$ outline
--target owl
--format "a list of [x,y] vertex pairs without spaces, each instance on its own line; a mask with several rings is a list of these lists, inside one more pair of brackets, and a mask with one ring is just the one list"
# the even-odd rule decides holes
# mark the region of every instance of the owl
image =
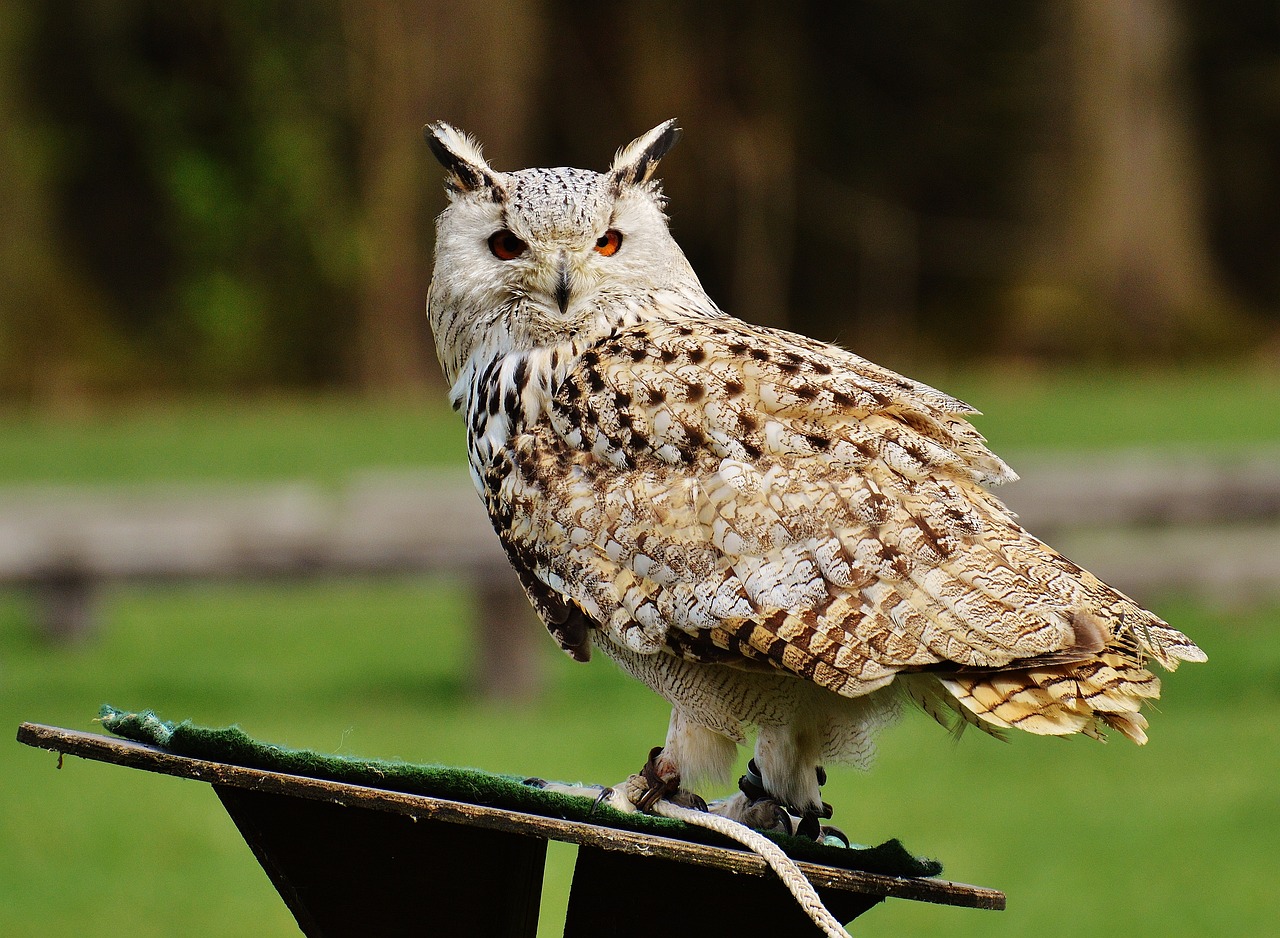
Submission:
[[438,218],[435,265],[426,308],[453,405],[465,418],[471,476],[531,603],[562,650],[582,662],[598,651],[672,704],[665,742],[618,800],[643,807],[700,780],[728,780],[740,745],[754,733],[754,757],[725,813],[744,814],[763,804],[813,835],[829,812],[819,791],[829,761],[866,765],[876,733],[910,700],[944,725],[1059,736],[1115,730],[1139,744],[1146,740],[1142,705],[1160,694],[1152,659],[1168,670],[1206,656],[1189,638],[1025,531],[988,488],[1017,478],[966,419],[977,412],[960,401],[833,345],[734,319],[712,301],[669,231],[655,169],[681,133],[669,120],[622,148],[604,173],[571,168],[494,171],[474,140],[444,122],[426,127],[427,143],[446,171],[447,207]]

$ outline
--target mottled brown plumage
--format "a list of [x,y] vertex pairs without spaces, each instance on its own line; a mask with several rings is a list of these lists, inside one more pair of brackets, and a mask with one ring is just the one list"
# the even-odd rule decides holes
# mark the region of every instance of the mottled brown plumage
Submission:
[[624,150],[604,175],[564,169],[496,173],[469,140],[443,124],[429,128],[433,147],[451,173],[454,200],[442,219],[429,311],[456,405],[466,413],[473,476],[529,597],[562,647],[581,660],[596,646],[674,704],[663,764],[671,773],[724,775],[749,726],[758,729],[756,756],[766,787],[799,813],[821,805],[814,768],[826,759],[867,760],[873,730],[890,718],[900,689],[937,718],[1053,735],[1116,729],[1140,744],[1146,739],[1140,706],[1160,692],[1149,658],[1168,668],[1205,657],[1188,638],[1030,535],[985,487],[1016,478],[967,420],[971,407],[832,345],[735,320],[714,307],[666,229],[660,194],[649,176],[676,134],[669,121]]

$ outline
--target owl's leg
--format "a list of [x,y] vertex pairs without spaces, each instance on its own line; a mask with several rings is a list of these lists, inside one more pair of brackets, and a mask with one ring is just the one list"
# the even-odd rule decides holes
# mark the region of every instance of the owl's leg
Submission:
[[797,834],[818,840],[830,835],[844,841],[844,836],[834,829],[824,827],[820,821],[831,816],[832,808],[822,801],[820,788],[826,779],[825,770],[818,763],[820,749],[815,736],[789,726],[779,727],[761,727],[757,740],[755,759],[749,761],[747,773],[739,780],[739,794],[712,805],[711,810],[752,826]]
[[721,733],[689,720],[679,708],[673,708],[658,767],[660,774],[680,776],[688,784],[700,784],[704,782],[723,783],[728,782],[737,756],[737,742]]
[[[829,818],[833,811],[824,801],[819,808],[802,809],[784,802],[765,787],[756,759],[748,762],[747,772],[739,779],[739,792],[729,798],[712,803],[709,810],[758,829],[778,831],[819,840],[831,835],[847,842],[841,833],[820,823],[821,819]],[[825,783],[825,770],[817,765],[815,775],[819,784]]]
[[649,811],[659,799],[667,799],[681,806],[707,810],[706,802],[697,794],[682,787],[685,780],[727,782],[736,757],[737,743],[724,735],[687,719],[678,707],[673,709],[664,746],[652,749],[642,769],[621,783],[609,787],[573,785],[531,779],[526,782],[551,791],[591,798],[623,812]]
[[648,761],[637,777],[633,775],[623,787],[636,793],[642,780],[647,786],[638,796],[637,806],[646,811],[658,798],[667,798],[679,803],[706,808],[705,802],[696,794],[681,787],[685,781],[727,781],[736,755],[737,745],[735,741],[709,728],[693,722],[677,707],[672,710],[667,736],[663,747],[652,750]]
[[760,727],[756,741],[754,762],[758,769],[762,789],[800,817],[812,814],[821,817],[824,809],[820,787],[820,772],[821,744],[817,733],[807,731],[797,720],[786,725]]

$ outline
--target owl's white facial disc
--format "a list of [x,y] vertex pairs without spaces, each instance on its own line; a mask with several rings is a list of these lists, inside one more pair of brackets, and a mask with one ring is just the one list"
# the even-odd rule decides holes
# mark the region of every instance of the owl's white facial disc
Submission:
[[651,306],[658,292],[674,290],[705,297],[698,280],[668,230],[659,186],[648,178],[643,148],[634,157],[638,164],[604,173],[572,168],[537,168],[499,174],[480,160],[478,149],[466,149],[461,156],[446,150],[442,161],[455,168],[449,206],[438,220],[435,272],[427,305],[445,375],[453,381],[469,359],[581,339],[618,317],[630,317]]

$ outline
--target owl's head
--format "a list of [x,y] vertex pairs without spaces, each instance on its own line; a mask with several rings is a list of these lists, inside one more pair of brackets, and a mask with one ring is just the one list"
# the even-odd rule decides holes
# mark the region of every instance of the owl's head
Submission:
[[476,141],[444,122],[429,124],[424,130],[429,147],[445,169],[449,205],[438,219],[434,274],[428,300],[428,313],[446,378],[452,383],[465,363],[478,352],[499,352],[550,345],[592,333],[631,310],[641,309],[658,290],[702,290],[690,266],[668,231],[660,186],[652,176],[660,160],[681,135],[674,120],[666,121],[620,150],[604,173],[570,168],[538,168],[502,173],[488,166]]

